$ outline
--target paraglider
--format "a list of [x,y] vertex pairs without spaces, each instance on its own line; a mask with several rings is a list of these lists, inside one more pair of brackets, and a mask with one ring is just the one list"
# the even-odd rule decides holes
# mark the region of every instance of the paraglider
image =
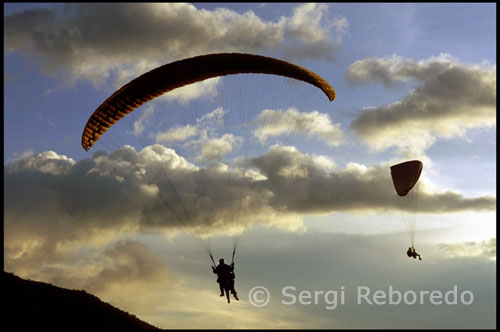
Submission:
[[223,53],[199,56],[170,63],[152,70],[131,81],[115,92],[99,106],[89,119],[83,131],[82,138],[82,146],[87,152],[99,138],[115,123],[143,104],[163,94],[186,85],[205,80],[209,78],[227,75],[254,73],[278,75],[296,79],[314,85],[323,91],[331,102],[336,97],[335,91],[328,82],[318,75],[304,68],[288,62],[268,57],[249,54],[231,53]]
[[418,198],[418,187],[415,188],[422,172],[423,164],[421,161],[413,160],[394,165],[390,167],[394,187],[398,196],[403,218],[409,224],[411,245],[407,252],[407,256],[416,259],[418,255],[420,261],[422,260],[421,255],[415,252],[414,244],[416,221]]
[[[295,80],[323,93],[331,101],[336,97],[335,91],[327,81],[318,75],[304,68],[282,60],[257,55],[237,53],[222,53],[197,56],[169,63],[154,69],[134,79],[116,91],[99,106],[89,118],[83,130],[81,144],[84,150],[88,151],[115,124],[141,106],[164,94],[169,95],[174,90],[213,78],[224,76],[237,76],[237,74],[261,74]],[[221,128],[226,129],[226,135],[219,136],[217,142],[226,144],[219,154],[232,150],[226,147],[242,137],[247,139],[242,148],[244,156],[233,154],[236,166],[230,169],[236,175],[230,175],[226,184],[228,195],[227,212],[216,216],[218,225],[225,224],[234,226],[232,262],[231,266],[224,264],[216,266],[209,243],[205,245],[206,238],[197,234],[192,237],[202,248],[212,261],[214,273],[218,274],[221,293],[225,290],[229,301],[229,291],[238,299],[234,287],[234,258],[239,239],[235,239],[244,227],[241,223],[249,221],[248,217],[242,217],[244,208],[249,209],[247,192],[253,189],[256,183],[248,173],[249,163],[241,162],[249,159],[250,148],[249,143],[258,146],[259,142],[248,127],[259,122],[254,119],[261,119],[248,112],[253,107],[254,111],[268,109],[285,110],[274,105],[259,108],[250,105],[256,98],[249,97],[240,105],[216,108],[211,113],[206,106],[199,115],[195,109],[187,108],[175,115],[179,118],[172,117],[166,112],[162,112],[162,118],[156,123],[162,125],[170,120],[173,126],[166,131],[162,127],[156,134],[163,130],[163,137],[171,146],[182,139],[178,138],[196,134],[196,125],[208,119],[215,119],[217,114],[226,115],[226,109],[235,111],[233,116],[222,122]],[[168,186],[174,194],[170,195],[159,186],[158,196],[171,213],[169,223],[177,222],[180,227],[188,223],[195,223],[197,215],[189,209],[195,209],[196,205],[218,199],[216,192],[198,190],[196,194],[186,195],[177,191],[175,181],[169,178],[169,171],[163,168],[163,186]],[[201,185],[207,185],[210,179],[207,174],[216,170],[217,162],[207,151],[200,149],[203,153],[190,156],[193,167],[200,166],[198,170],[192,172]],[[262,91],[278,96],[273,86],[267,88],[260,86]],[[284,133],[287,142],[296,130],[292,128]],[[181,149],[195,146],[201,139],[190,144],[184,144]],[[228,270],[225,266],[232,270],[221,278],[218,272]],[[241,88],[236,95],[245,95],[249,91]],[[275,119],[267,117],[266,124],[272,126]],[[235,119],[240,120],[239,124],[229,127]],[[229,84],[223,88],[227,92],[233,86]],[[137,174],[145,174],[137,165]],[[303,103],[306,98],[293,96]],[[240,130],[237,135],[228,129]],[[242,188],[245,183],[250,183],[250,187]],[[231,189],[235,185],[240,185],[239,189]],[[205,139],[208,131],[203,131]],[[160,136],[156,136],[156,145]],[[291,104],[291,99],[284,101]],[[179,119],[184,114],[187,118]],[[203,220],[204,225],[210,224]]]

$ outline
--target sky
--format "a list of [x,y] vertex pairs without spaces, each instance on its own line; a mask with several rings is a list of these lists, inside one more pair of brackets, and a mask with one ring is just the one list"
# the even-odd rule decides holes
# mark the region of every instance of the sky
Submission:
[[[4,3],[4,269],[20,276],[90,293],[161,328],[496,328],[496,3],[312,3],[176,3],[124,4]],[[88,152],[81,147],[82,130],[95,109],[124,84],[148,71],[174,61],[205,54],[226,52],[258,54],[291,62],[319,74],[335,89],[336,98],[331,102],[313,85],[273,75],[236,75],[214,78],[171,91],[143,105],[110,128]],[[391,179],[390,165],[417,159],[424,163],[422,174],[412,193],[419,206],[413,211],[402,211]],[[230,262],[234,243],[238,244],[235,258],[236,286],[240,300],[228,304],[220,296],[207,251]],[[423,261],[405,256],[412,239]],[[416,230],[413,234],[404,221],[416,217]]]

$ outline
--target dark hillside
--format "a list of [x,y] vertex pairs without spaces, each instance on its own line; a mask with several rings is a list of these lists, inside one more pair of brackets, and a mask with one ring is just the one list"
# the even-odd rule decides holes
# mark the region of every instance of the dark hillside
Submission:
[[102,301],[97,297],[82,290],[71,290],[36,281],[26,280],[4,271],[3,276],[3,313],[2,324],[5,331],[24,331],[24,329],[46,331],[63,329],[68,331],[77,330],[91,330],[96,331],[119,330],[156,329],[157,328],[137,318]]

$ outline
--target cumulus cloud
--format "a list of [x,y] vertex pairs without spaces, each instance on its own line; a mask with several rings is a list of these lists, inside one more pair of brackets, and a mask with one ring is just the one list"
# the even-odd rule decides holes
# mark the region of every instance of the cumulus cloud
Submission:
[[357,61],[350,66],[346,74],[347,80],[353,84],[359,84],[371,81],[383,83],[385,87],[393,87],[406,82],[417,82],[415,88],[400,101],[385,105],[364,108],[352,122],[350,126],[364,142],[376,150],[382,150],[391,147],[398,147],[400,152],[412,155],[420,155],[439,138],[464,137],[467,131],[474,128],[496,126],[496,68],[483,65],[464,65],[446,54],[423,61],[416,61],[395,56],[387,58],[373,58]]
[[368,58],[363,60],[359,60],[350,65],[346,73],[346,80],[353,87],[357,85],[372,82],[382,83],[386,87],[396,87],[399,83],[407,81],[408,77],[405,73],[404,69],[416,64],[412,59],[406,59],[396,55],[391,55],[393,56],[382,58]]
[[285,134],[299,133],[308,136],[318,136],[325,141],[328,146],[336,146],[340,145],[343,137],[339,124],[333,124],[328,114],[326,114],[315,111],[308,113],[300,112],[295,108],[290,108],[286,111],[266,109],[261,112],[257,119],[257,125],[254,134],[259,140],[263,144],[269,137],[278,136]]
[[[270,204],[275,208],[298,213],[316,213],[336,211],[388,210],[400,208],[394,197],[394,190],[388,169],[390,165],[384,164],[373,166],[367,166],[349,162],[344,169],[325,169],[322,162],[318,163],[318,158],[301,153],[293,147],[287,147],[273,146],[266,154],[251,161],[268,180],[268,186],[272,191],[273,195]],[[488,196],[472,198],[465,198],[461,193],[448,191],[442,192],[434,192],[422,182],[419,192],[419,212],[428,213],[444,213],[457,212],[463,210],[490,210],[495,208],[495,198]]]
[[[285,49],[285,58],[294,59],[309,58],[307,57],[318,58],[326,58],[332,62],[336,49],[340,47],[342,39],[348,28],[348,22],[346,17],[338,16],[333,19],[328,18],[328,4],[307,3],[297,6],[294,10],[293,15],[286,21],[286,25],[283,36],[291,42]],[[335,36],[333,42],[330,36]]]
[[226,112],[220,107],[217,108],[212,111],[202,115],[196,114],[199,118],[192,114],[184,119],[184,125],[173,124],[168,120],[168,116],[159,114],[164,111],[153,106],[145,111],[148,114],[142,114],[138,119],[134,121],[133,127],[141,130],[134,130],[134,135],[145,138],[141,134],[147,132],[149,137],[153,139],[153,143],[164,143],[168,145],[178,142],[182,142],[194,137],[205,138],[210,134],[215,135],[216,128],[221,126],[224,122],[224,116]]
[[[101,162],[103,156],[96,155],[95,159],[76,162],[52,152],[44,152],[32,156],[27,160],[20,160],[4,168],[5,192],[4,204],[10,206],[5,211],[5,237],[6,263],[10,258],[27,265],[43,263],[46,257],[62,257],[67,247],[80,242],[95,244],[106,243],[119,234],[125,232],[136,232],[136,221],[141,215],[140,209],[145,200],[150,199],[151,192],[136,172],[136,168],[129,169],[127,178],[124,172],[124,164],[114,157],[113,169],[108,169],[110,163]],[[125,206],[121,206],[124,202],[128,202]]]
[[28,10],[5,17],[5,51],[16,52],[39,59],[45,73],[59,76],[70,82],[78,80],[89,80],[96,84],[101,84],[111,78],[121,85],[130,78],[165,62],[202,54],[220,52],[241,52],[275,54],[289,59],[324,58],[330,60],[337,49],[340,36],[345,33],[347,19],[339,17],[330,20],[326,4],[309,4],[297,5],[290,17],[282,16],[276,21],[267,21],[250,11],[241,13],[225,8],[211,10],[199,9],[192,4],[180,3],[167,3],[81,4],[74,3],[55,6],[51,9],[40,9]]
[[[229,133],[219,133],[218,129],[224,125],[224,118],[226,113],[221,106],[208,113],[201,115],[197,118],[191,119],[193,124],[186,124],[182,126],[175,125],[165,130],[150,134],[156,143],[163,143],[170,147],[174,146],[179,142],[185,147],[190,148],[196,155],[193,160],[207,162],[214,162],[222,160],[225,155],[233,151],[235,147],[242,143],[243,138]],[[148,116],[148,121],[153,122],[157,125],[162,122],[159,118],[157,121],[152,117]],[[134,123],[139,125],[144,129],[142,116]]]
[[197,135],[197,128],[191,125],[184,125],[186,126],[175,127],[168,130],[157,135],[155,139],[157,143],[165,142],[178,141],[184,141],[189,138],[193,136]]
[[[283,138],[286,142],[288,138],[301,135],[310,138],[320,139],[330,146],[339,146],[343,140],[343,133],[339,124],[332,123],[329,115],[318,111],[306,112],[301,112],[293,106],[285,111],[265,109],[253,118],[245,119],[232,125],[235,120],[230,118],[229,112],[220,107],[206,114],[198,114],[199,118],[192,118],[191,122],[181,126],[175,125],[165,130],[150,134],[154,137],[155,143],[163,143],[170,147],[180,144],[191,149],[197,155],[193,160],[208,162],[220,161],[232,152],[248,155],[249,151],[243,151],[236,149],[243,146],[247,149],[264,151],[265,147],[274,143],[273,139]],[[145,114],[134,123],[134,128],[141,128],[142,132],[145,127],[145,117],[151,123],[164,125],[161,119],[156,119],[152,116]],[[260,145],[252,142],[253,136],[257,138]],[[235,134],[227,133],[234,130]],[[150,133],[155,131],[149,128]]]
[[[120,235],[144,231],[166,231],[175,232],[189,230],[198,234],[233,231],[229,226],[240,221],[242,225],[262,224],[294,229],[301,228],[301,217],[306,214],[371,210],[386,211],[398,209],[387,165],[368,166],[351,163],[341,170],[329,159],[305,154],[292,147],[273,146],[264,154],[250,160],[239,168],[231,168],[224,164],[213,164],[206,168],[200,168],[177,155],[175,151],[160,145],[154,145],[137,152],[132,147],[125,147],[111,154],[97,153],[90,159],[85,159],[77,162],[54,153],[40,153],[5,166],[4,228],[6,260],[17,260],[20,264],[43,264],[41,257],[57,257],[65,252],[65,248],[76,243],[106,243]],[[422,183],[419,200],[422,213],[446,213],[470,210],[495,210],[496,198],[489,196],[467,198],[456,192],[433,192]]]
[[212,161],[219,160],[227,154],[232,151],[235,144],[241,143],[242,139],[241,137],[238,137],[231,134],[225,134],[219,138],[209,139],[204,140],[201,145],[201,153],[199,159],[203,161]]
[[[60,175],[68,172],[75,163],[74,160],[63,155],[60,155],[53,151],[46,151],[35,155],[31,150],[30,151],[23,153],[17,160],[14,164],[15,171],[32,170],[42,173],[50,174],[55,175]],[[21,156],[25,156],[24,158]]]

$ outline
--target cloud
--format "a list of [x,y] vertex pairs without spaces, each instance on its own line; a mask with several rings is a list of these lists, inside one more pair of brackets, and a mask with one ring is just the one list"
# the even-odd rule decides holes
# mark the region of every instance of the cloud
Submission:
[[395,56],[387,58],[373,58],[357,61],[350,66],[346,75],[347,80],[354,85],[372,81],[381,83],[388,87],[393,87],[406,82],[419,82],[417,86],[400,101],[380,106],[364,108],[352,122],[350,128],[355,131],[362,141],[375,150],[382,150],[392,147],[397,147],[401,153],[412,155],[420,155],[439,138],[463,137],[469,129],[496,126],[496,69],[487,66],[461,64],[446,54],[423,61],[416,61]]
[[201,97],[215,98],[219,93],[218,89],[222,80],[220,77],[215,77],[199,82],[194,83],[174,90],[166,94],[159,97],[160,101],[162,99],[173,101],[172,100],[178,101],[182,105],[186,105],[190,102]]
[[17,160],[28,158],[34,154],[34,150],[35,149],[31,148],[29,149],[28,149],[19,153],[20,152],[15,152],[8,158],[7,162],[14,162]]
[[165,142],[178,141],[184,141],[189,138],[193,136],[197,135],[197,128],[191,125],[186,125],[181,127],[175,127],[157,135],[155,139],[157,143]]
[[60,175],[68,172],[75,163],[74,160],[63,155],[59,155],[53,151],[46,151],[35,155],[31,149],[18,157],[14,164],[13,170],[17,172],[25,170],[31,170],[47,174]]
[[[394,198],[394,190],[390,176],[389,164],[384,164],[373,166],[367,166],[349,162],[344,169],[325,169],[322,162],[318,162],[317,157],[300,153],[296,148],[288,147],[272,146],[264,156],[256,158],[252,162],[267,179],[267,186],[273,194],[270,203],[275,209],[303,214],[314,213],[322,213],[336,211],[348,211],[391,210],[399,208],[398,203]],[[490,210],[495,209],[495,198],[490,196],[467,198],[460,193],[451,191],[437,192],[433,191],[421,180],[419,192],[419,213],[447,213],[468,210]]]
[[[193,124],[174,125],[169,117],[176,118],[171,114],[165,113],[165,109],[176,111],[177,101],[184,106],[193,98],[197,98],[209,93],[204,87],[208,85],[199,83],[208,83],[211,87],[214,80],[206,80],[208,81],[195,83],[186,90],[185,87],[179,89],[178,93],[172,96],[167,98],[167,94],[160,97],[150,102],[146,108],[140,112],[134,112],[133,115],[137,117],[132,121],[132,130],[127,133],[136,137],[143,146],[156,143],[174,144],[177,142],[181,142],[193,137],[206,135],[207,131],[206,127],[214,128],[223,121],[224,111],[222,108],[217,108],[207,114],[201,115],[197,120],[193,114],[197,111],[189,113],[190,109],[181,109],[189,114],[184,116],[184,122],[193,120]],[[115,142],[115,138],[107,135],[105,138]],[[166,100],[170,101],[166,104],[161,104]]]
[[[168,232],[173,235],[177,232],[190,231],[196,234],[229,234],[243,228],[258,224],[296,230],[303,228],[302,219],[303,215],[360,211],[391,211],[399,209],[387,165],[368,166],[352,163],[343,168],[337,168],[330,158],[304,154],[293,147],[273,146],[263,155],[233,166],[217,163],[201,168],[180,157],[175,151],[160,145],[153,145],[138,151],[126,146],[111,154],[97,152],[92,158],[76,161],[49,151],[36,154],[4,166],[5,199],[4,222],[5,265],[14,264],[19,268],[43,264],[45,258],[63,259],[69,248],[77,244],[96,245],[106,244],[120,236],[142,232]],[[448,191],[434,193],[423,181],[419,193],[419,213],[448,213],[466,211],[493,211],[496,207],[496,199],[490,196],[464,197],[461,193]]]
[[[93,292],[104,300],[165,327],[181,323],[181,316],[197,315],[191,326],[221,326],[211,318],[228,316],[227,305],[217,295],[217,286],[209,269],[209,262],[194,243],[179,237],[170,241],[161,240],[162,256],[140,242],[126,239],[141,231],[164,235],[175,231],[199,228],[227,234],[232,208],[233,216],[239,210],[246,226],[257,224],[280,227],[287,230],[300,229],[302,215],[338,211],[391,211],[397,208],[387,164],[371,166],[352,163],[340,169],[330,158],[302,153],[293,147],[273,146],[264,155],[251,159],[252,170],[261,176],[256,178],[241,170],[222,167],[201,168],[186,161],[171,149],[157,145],[137,151],[127,146],[109,155],[99,152],[89,159],[75,161],[52,152],[38,153],[4,166],[4,251],[5,269],[21,275],[71,288],[82,288]],[[269,318],[265,312],[259,314],[246,302],[246,293],[256,285],[267,286],[274,298],[268,307],[280,318],[268,324],[276,327],[299,326],[313,317],[314,326],[383,326],[385,319],[364,307],[355,307],[355,298],[347,298],[340,321],[322,307],[285,307],[279,301],[280,289],[286,285],[295,285],[297,289],[324,290],[346,286],[346,295],[351,297],[356,286],[368,286],[374,291],[392,285],[400,290],[447,290],[458,281],[460,289],[472,289],[477,299],[484,299],[480,290],[493,284],[478,286],[469,276],[493,282],[490,266],[480,257],[492,257],[496,241],[472,244],[448,244],[432,255],[426,248],[420,247],[427,268],[418,267],[404,255],[406,236],[395,234],[367,236],[308,231],[293,234],[258,226],[244,240],[253,249],[238,257],[237,286],[241,300],[238,313],[247,314],[237,325],[256,327],[260,318]],[[465,198],[460,193],[433,192],[425,185],[420,188],[422,212],[445,213],[472,210],[495,211],[497,201],[492,197]],[[420,326],[422,316],[435,317],[436,306],[415,316],[414,307],[406,314],[414,319],[411,326]],[[450,320],[440,319],[425,326],[448,326]],[[179,255],[199,257],[199,261],[180,260]],[[369,266],[370,278],[359,272]],[[407,324],[407,320],[399,319],[392,323],[399,325]],[[166,257],[176,268],[164,265]],[[201,304],[216,302],[208,309]],[[274,263],[283,268],[268,269]],[[359,323],[360,310],[365,320]],[[312,279],[317,287],[310,289]],[[435,278],[438,270],[443,278]],[[409,277],[419,275],[416,282]],[[283,275],[272,271],[287,271]],[[162,312],[163,317],[151,313]]]
[[196,55],[219,52],[241,52],[275,54],[289,59],[324,58],[330,60],[337,49],[337,43],[330,37],[345,33],[346,22],[337,18],[331,22],[327,15],[329,8],[326,4],[305,4],[296,6],[291,17],[282,16],[276,21],[267,21],[259,17],[252,11],[241,13],[222,7],[211,10],[199,9],[192,4],[175,3],[75,4],[58,5],[50,9],[33,9],[9,15],[5,19],[5,52],[17,52],[40,60],[44,73],[57,76],[70,83],[79,80],[87,80],[99,85],[112,78],[116,84],[122,84],[133,77],[166,62]]
[[172,277],[168,269],[161,259],[157,256],[144,244],[140,242],[132,240],[119,240],[113,244],[113,246],[104,250],[99,257],[99,264],[101,268],[99,272],[87,279],[84,288],[93,291],[102,291],[119,285],[121,287],[132,282],[140,281],[147,283],[160,280],[168,284],[172,281]]
[[154,253],[148,246],[136,240],[124,239],[111,242],[106,247],[78,246],[71,248],[67,252],[64,259],[44,255],[40,265],[34,265],[27,268],[10,263],[7,268],[25,277],[50,283],[62,287],[73,289],[83,289],[125,310],[141,316],[152,311],[165,304],[165,299],[168,298],[179,282],[159,256]]
[[487,241],[477,242],[467,242],[448,244],[443,243],[438,245],[437,246],[440,251],[444,252],[445,255],[449,257],[483,257],[491,260],[496,261],[496,238],[493,238]]
[[231,134],[225,134],[220,137],[212,139],[206,139],[202,141],[201,146],[201,153],[199,157],[200,161],[211,161],[220,160],[227,154],[233,150],[233,146],[242,142],[243,138],[235,136]]
[[[346,32],[348,27],[347,17],[339,16],[333,19],[326,18],[328,15],[328,5],[324,4],[310,3],[300,5],[295,8],[292,16],[286,22],[286,27],[284,32],[285,38],[289,39],[291,46],[285,47],[285,58],[291,59],[314,58],[325,58],[328,60],[333,61],[336,48],[340,48],[342,37]],[[332,35],[336,36],[335,41],[331,41]]]
[[116,303],[122,309],[141,316],[156,310],[165,303],[165,299],[171,296],[173,290],[179,282],[178,278],[174,275],[160,257],[147,246],[141,242],[134,240],[119,240],[106,249],[95,259],[87,263],[97,268],[99,272],[87,276],[82,288],[87,290],[112,303]]
[[[196,155],[194,159],[203,162],[214,162],[222,160],[224,156],[232,151],[234,147],[242,143],[243,138],[229,133],[219,134],[218,131],[224,124],[226,112],[220,106],[212,111],[203,115],[199,114],[199,118],[192,117],[193,124],[186,124],[183,126],[173,126],[166,130],[151,134],[154,138],[155,143],[162,143],[171,147],[178,143],[182,143],[184,147],[190,148]],[[161,119],[154,119],[148,116],[148,120],[153,122],[157,125],[163,122]],[[136,122],[144,129],[142,116]]]
[[373,82],[381,83],[386,87],[395,87],[399,83],[407,81],[408,78],[403,69],[414,65],[415,63],[410,59],[405,59],[396,55],[391,55],[393,56],[382,58],[368,58],[363,60],[359,60],[350,65],[346,73],[346,81],[352,86]]
[[253,133],[263,145],[269,137],[278,136],[285,134],[289,135],[299,133],[308,136],[318,136],[325,141],[328,146],[338,146],[342,143],[343,134],[339,124],[333,124],[328,114],[320,113],[316,111],[308,113],[299,112],[296,108],[290,108],[285,111],[265,109],[257,118],[256,128]]

